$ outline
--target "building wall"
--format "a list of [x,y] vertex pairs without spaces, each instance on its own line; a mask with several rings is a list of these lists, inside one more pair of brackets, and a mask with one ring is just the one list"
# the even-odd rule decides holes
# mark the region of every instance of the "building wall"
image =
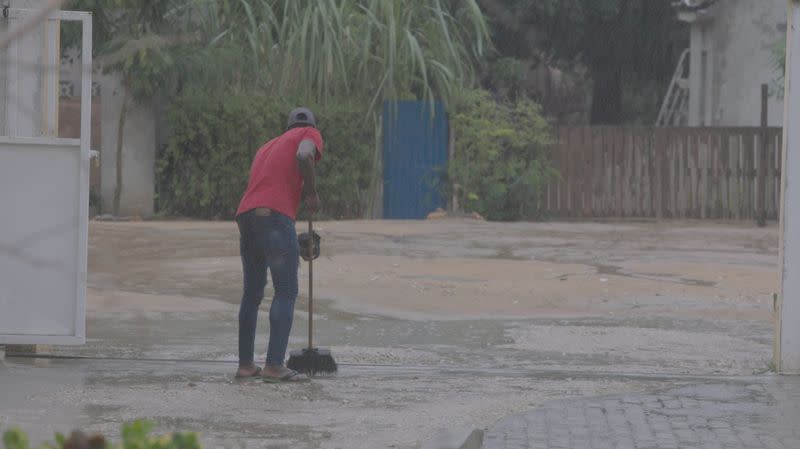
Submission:
[[[149,105],[134,105],[128,113],[124,130],[122,188],[119,216],[139,216],[147,219],[154,214],[155,179],[156,129],[154,109]],[[101,160],[101,192],[103,211],[107,213],[113,212],[113,200],[117,183],[116,174],[116,154],[120,113],[122,105],[122,88],[118,77],[114,75],[104,75],[99,77],[101,92],[102,123],[100,156]]]
[[787,17],[787,0],[726,0],[718,5],[715,18],[706,25],[706,40],[711,52],[709,59],[712,63],[711,82],[704,97],[712,108],[709,112],[712,126],[739,126],[758,125],[760,121],[761,97],[761,83],[770,85],[769,120],[771,126],[783,126],[783,103],[779,91],[780,74],[776,66],[774,51],[779,42],[785,40]]
[[[80,138],[81,128],[81,101],[80,97],[62,97],[59,101],[59,130],[58,137],[65,138]],[[102,121],[101,110],[101,106],[99,97],[93,97],[91,119],[91,135],[90,146],[91,150],[100,151]],[[100,163],[99,158],[92,160],[90,167],[90,188],[95,191],[100,192]]]
[[[155,108],[144,105],[134,105],[132,110],[128,113],[124,135],[123,156],[123,187],[120,205],[120,215],[147,218],[154,214],[155,180],[156,118]],[[107,75],[95,70],[93,75],[92,92],[93,102],[99,101],[100,105],[93,105],[93,125],[92,148],[100,153],[99,179],[93,179],[93,187],[100,187],[103,214],[113,213],[113,200],[116,187],[116,155],[119,117],[122,104],[122,92],[119,76],[112,74]],[[81,96],[81,68],[80,53],[75,49],[66,49],[61,62],[60,78],[62,97],[72,98]],[[95,117],[95,107],[99,107],[99,116]]]

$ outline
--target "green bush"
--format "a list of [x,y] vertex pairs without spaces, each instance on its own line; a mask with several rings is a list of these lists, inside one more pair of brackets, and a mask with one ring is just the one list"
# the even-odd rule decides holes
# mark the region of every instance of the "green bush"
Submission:
[[514,220],[540,218],[540,201],[544,185],[555,173],[548,163],[547,152],[551,141],[550,128],[538,105],[524,98],[509,104],[496,102],[486,90],[467,90],[460,94],[452,104],[450,117],[455,139],[455,157],[449,164],[447,176],[448,194],[455,194],[462,208],[469,212],[478,212],[490,220]]
[[[283,132],[287,113],[297,104],[273,97],[246,95],[210,95],[204,91],[189,90],[183,93],[172,102],[167,114],[168,124],[171,136],[166,147],[159,152],[157,164],[157,202],[160,215],[191,217],[209,219],[227,219],[233,216],[246,186],[252,159],[261,144]],[[365,112],[357,101],[341,100],[325,105],[309,105],[317,116],[317,120],[325,141],[325,155],[318,169],[318,185],[322,202],[321,216],[328,218],[362,218],[366,212],[375,139],[375,128],[373,123],[365,121]]]
[[[88,436],[79,431],[75,431],[67,438],[61,434],[56,434],[54,443],[41,444],[40,449],[202,449],[196,434],[192,433],[174,433],[158,437],[149,435],[153,425],[144,421],[139,421],[123,425],[121,444],[114,445],[100,435]],[[30,449],[29,441],[25,433],[18,429],[10,429],[3,434],[4,449]]]

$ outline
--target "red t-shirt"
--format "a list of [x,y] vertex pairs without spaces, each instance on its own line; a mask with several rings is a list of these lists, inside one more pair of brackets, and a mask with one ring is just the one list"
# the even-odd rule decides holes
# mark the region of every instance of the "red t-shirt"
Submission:
[[297,150],[300,143],[304,140],[312,140],[317,149],[316,161],[321,158],[323,147],[323,140],[319,131],[311,127],[292,128],[280,136],[269,141],[259,149],[252,163],[248,186],[237,211],[236,216],[256,208],[268,208],[295,219],[300,202],[303,185],[303,180],[297,164]]

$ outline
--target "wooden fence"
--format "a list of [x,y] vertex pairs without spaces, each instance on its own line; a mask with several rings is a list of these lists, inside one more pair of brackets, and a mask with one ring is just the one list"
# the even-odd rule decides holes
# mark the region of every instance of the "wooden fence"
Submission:
[[762,194],[766,219],[777,219],[779,213],[782,133],[780,128],[737,127],[733,128],[580,127],[558,127],[550,158],[561,176],[548,184],[542,206],[549,215],[562,218],[625,217],[729,219],[754,220],[759,218]]

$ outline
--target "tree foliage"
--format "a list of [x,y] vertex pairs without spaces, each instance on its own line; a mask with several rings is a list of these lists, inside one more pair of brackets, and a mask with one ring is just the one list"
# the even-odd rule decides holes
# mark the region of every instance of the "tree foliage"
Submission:
[[240,0],[236,2],[221,1],[218,8],[206,16],[219,44],[248,48],[251,68],[258,74],[258,86],[276,92],[285,92],[321,102],[332,96],[360,95],[366,92],[371,99],[371,110],[382,101],[410,96],[431,101],[437,98],[447,99],[455,90],[472,82],[475,72],[474,68],[487,47],[488,31],[482,14],[475,0],[452,1],[438,0],[322,0],[311,2],[256,0]]
[[449,98],[452,93],[474,80],[477,66],[488,48],[488,28],[476,0],[322,0],[312,1],[260,0],[73,0],[71,7],[92,11],[96,21],[95,36],[101,58],[112,69],[146,75],[158,67],[159,83],[151,84],[152,78],[146,77],[144,89],[133,89],[146,95],[152,86],[164,87],[166,81],[176,80],[178,88],[187,83],[208,82],[207,86],[219,89],[228,87],[286,94],[321,102],[331,97],[368,94],[373,106],[385,100],[412,97],[430,101]]
[[550,128],[537,105],[525,99],[505,104],[496,102],[486,90],[468,90],[462,92],[454,102],[451,122],[455,138],[455,155],[449,166],[448,177],[450,192],[455,194],[460,205],[468,212],[476,211],[492,220],[513,220],[538,218],[540,213],[539,201],[543,185],[554,175],[547,162],[547,151],[550,144]]
[[176,78],[172,51],[186,41],[197,37],[185,37],[190,24],[182,11],[182,3],[174,0],[74,0],[67,5],[74,9],[90,10],[93,14],[93,34],[95,54],[99,65],[107,72],[114,72],[120,74],[122,89],[122,101],[117,123],[117,141],[115,169],[115,188],[113,202],[113,215],[119,215],[121,198],[124,187],[123,150],[127,117],[133,103],[146,103],[165,88],[166,81]]
[[166,79],[174,77],[174,63],[172,51],[189,40],[199,38],[189,32],[190,26],[187,17],[181,14],[182,2],[173,0],[72,0],[67,7],[92,12],[93,22],[94,55],[97,65],[108,72],[118,72],[128,85],[132,98],[137,101],[146,101],[152,98],[165,84]]
[[[480,0],[483,6],[492,18],[493,38],[500,54],[523,58],[543,58],[548,61],[573,63],[577,61],[585,65],[593,82],[591,121],[598,124],[620,124],[626,117],[623,108],[623,95],[633,88],[654,83],[661,88],[671,77],[681,51],[688,46],[688,32],[678,21],[669,0]],[[652,95],[662,95],[661,89]]]
[[[154,426],[152,422],[142,421],[136,421],[122,425],[121,433],[122,439],[119,444],[114,444],[101,435],[88,435],[80,431],[73,431],[68,437],[56,432],[54,442],[47,442],[40,445],[38,449],[202,449],[199,439],[197,434],[177,432],[161,436],[154,436],[150,434]],[[27,436],[23,431],[17,428],[13,428],[3,433],[3,448],[8,449],[32,449]]]
[[117,176],[114,213],[118,214],[119,200],[123,187],[122,153],[123,131],[130,100],[142,102],[159,95],[169,100],[186,92],[211,92],[216,99],[231,95],[290,98],[298,102],[327,106],[332,99],[353,98],[361,102],[362,121],[375,122],[385,100],[416,98],[432,102],[437,99],[448,101],[456,91],[473,83],[477,67],[488,46],[488,28],[476,0],[326,0],[304,1],[276,0],[73,0],[68,7],[93,11],[98,59],[105,69],[121,74],[123,89],[123,106],[118,121]]
[[[137,102],[160,94],[167,99],[169,144],[159,151],[157,165],[157,200],[160,213],[205,218],[231,218],[247,181],[249,163],[260,144],[282,131],[286,111],[301,102],[315,109],[326,143],[326,163],[320,166],[319,183],[323,198],[323,215],[334,218],[364,217],[377,176],[377,116],[384,101],[401,99],[442,100],[447,104],[456,138],[456,156],[447,171],[448,184],[466,208],[500,221],[538,216],[538,193],[550,173],[545,161],[549,129],[539,107],[521,95],[508,102],[496,102],[487,91],[464,90],[474,85],[490,45],[489,30],[477,0],[88,0],[77,0],[77,7],[94,11],[98,57],[107,69],[121,73],[126,90]],[[510,58],[495,65],[514,83],[517,63]]]

